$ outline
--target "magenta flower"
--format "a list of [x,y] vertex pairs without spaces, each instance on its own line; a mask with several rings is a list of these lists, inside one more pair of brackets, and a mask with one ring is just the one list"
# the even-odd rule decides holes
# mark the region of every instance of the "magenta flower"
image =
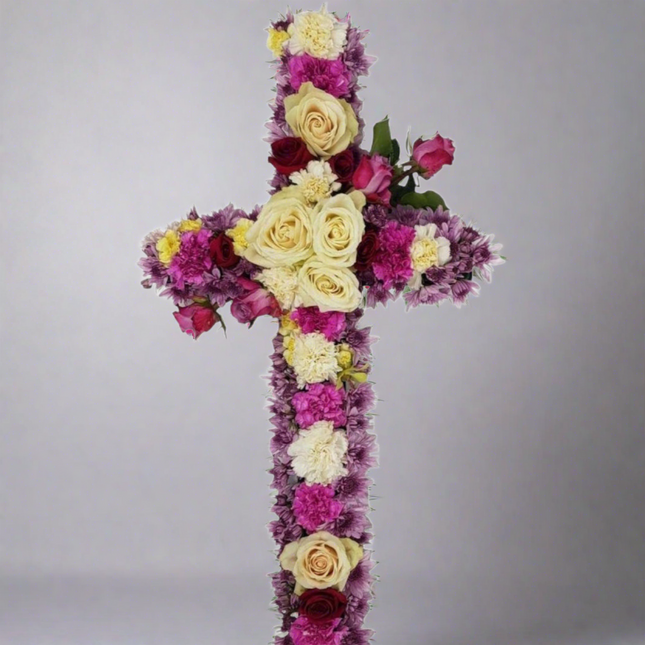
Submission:
[[293,641],[294,645],[341,645],[342,640],[347,632],[347,628],[343,627],[338,629],[341,619],[337,618],[321,624],[313,623],[303,616],[296,619],[292,625],[289,633]]
[[211,329],[215,323],[222,320],[212,307],[194,303],[185,307],[179,307],[177,312],[174,312],[174,316],[180,326],[181,330],[196,339],[203,333]]
[[374,155],[371,157],[365,154],[362,158],[353,176],[352,182],[355,188],[364,193],[368,201],[374,203],[389,205],[391,194],[389,189],[392,181],[393,173],[392,167],[386,158],[380,155]]
[[174,256],[168,269],[168,273],[179,289],[183,289],[186,282],[196,285],[204,284],[204,273],[212,269],[212,261],[209,254],[210,232],[202,228],[200,231],[189,231],[182,233],[180,251]]
[[343,427],[347,420],[344,408],[345,399],[344,390],[336,388],[335,384],[327,383],[317,383],[308,385],[307,390],[296,393],[293,397],[293,406],[296,411],[295,419],[297,424],[302,428],[307,428],[319,421],[332,421],[335,427]]
[[312,82],[314,86],[336,97],[342,97],[348,95],[351,75],[340,58],[333,60],[315,58],[307,54],[292,57],[288,64],[291,77],[291,86],[296,92],[304,82]]
[[291,318],[298,324],[304,333],[320,332],[325,335],[327,341],[335,341],[339,340],[346,327],[346,317],[344,313],[333,311],[321,312],[318,307],[299,307],[291,314]]
[[438,134],[433,138],[427,141],[420,138],[414,143],[412,156],[421,172],[421,176],[428,179],[438,172],[445,165],[451,165],[453,161],[455,149],[452,140],[445,138]]
[[372,267],[374,274],[383,284],[386,290],[394,286],[397,290],[402,290],[413,273],[410,251],[415,235],[415,229],[400,224],[394,221],[389,221],[379,233],[379,249],[375,256]]
[[251,324],[256,318],[262,315],[270,315],[278,318],[281,314],[280,306],[274,296],[264,289],[256,281],[241,277],[238,280],[238,284],[245,289],[245,294],[234,299],[231,304],[231,313],[239,322]]
[[337,520],[343,509],[343,504],[333,498],[335,494],[333,487],[316,484],[310,485],[303,483],[296,489],[293,509],[297,522],[310,533],[313,533],[324,524]]

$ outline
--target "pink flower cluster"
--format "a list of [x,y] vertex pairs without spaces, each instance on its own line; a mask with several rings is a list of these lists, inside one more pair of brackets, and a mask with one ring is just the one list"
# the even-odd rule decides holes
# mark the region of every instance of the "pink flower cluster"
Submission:
[[350,73],[340,58],[333,60],[315,58],[307,54],[290,58],[288,64],[290,75],[291,86],[296,92],[304,82],[312,82],[314,86],[336,97],[342,97],[348,95],[351,78]]
[[334,499],[335,493],[333,487],[316,484],[308,485],[304,483],[297,486],[293,507],[297,522],[311,534],[323,525],[338,518],[343,509],[343,504]]
[[320,332],[325,336],[328,341],[335,341],[339,339],[345,329],[346,323],[346,317],[344,313],[333,311],[321,312],[318,307],[300,307],[291,312],[291,319],[296,322],[304,333]]
[[389,221],[379,233],[379,247],[373,262],[373,271],[375,275],[383,284],[386,289],[402,289],[413,274],[410,253],[411,246],[415,236],[414,228],[402,225],[394,221]]
[[308,385],[306,390],[296,393],[293,398],[293,406],[296,412],[295,419],[297,424],[302,428],[307,428],[319,421],[331,421],[336,428],[344,426],[346,422],[346,415],[344,411],[345,395],[343,390],[330,383],[317,383]]
[[323,623],[319,624],[311,622],[305,617],[300,617],[294,621],[290,631],[290,635],[295,645],[341,645],[342,640],[347,632],[347,628],[342,627],[338,630],[341,620],[336,619]]

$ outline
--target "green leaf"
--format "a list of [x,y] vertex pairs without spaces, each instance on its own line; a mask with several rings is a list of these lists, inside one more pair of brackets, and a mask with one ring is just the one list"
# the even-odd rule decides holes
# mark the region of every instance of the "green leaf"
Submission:
[[400,203],[404,205],[409,205],[415,208],[425,209],[428,208],[434,210],[440,206],[447,207],[442,197],[433,191],[427,191],[423,193],[409,192],[402,196]]
[[398,163],[400,156],[400,146],[397,140],[393,138],[392,143],[392,150],[389,156],[389,161],[392,166],[394,166]]
[[389,158],[393,150],[393,146],[389,123],[389,117],[385,117],[383,120],[375,124],[373,131],[373,141],[370,155],[379,154],[387,158]]
[[400,185],[396,185],[391,188],[392,197],[392,201],[394,204],[401,203],[401,198],[406,194],[414,192],[416,185],[413,176],[409,176],[406,184],[402,186]]

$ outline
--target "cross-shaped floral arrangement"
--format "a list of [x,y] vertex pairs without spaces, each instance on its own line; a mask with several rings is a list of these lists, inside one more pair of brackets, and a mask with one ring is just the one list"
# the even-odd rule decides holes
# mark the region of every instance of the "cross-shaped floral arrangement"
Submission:
[[452,141],[439,135],[405,141],[409,159],[401,163],[401,146],[391,135],[387,118],[375,125],[370,151],[362,148],[364,124],[360,116],[359,78],[367,74],[374,59],[364,53],[364,32],[323,6],[321,10],[289,13],[268,27],[268,46],[275,57],[276,96],[272,102],[273,117],[268,124],[273,174],[269,201],[248,214],[232,206],[201,217],[194,209],[183,219],[148,235],[143,243],[144,288],[157,287],[178,306],[174,315],[182,330],[196,338],[223,320],[219,311],[229,302],[232,317],[250,326],[259,315],[273,316],[278,322],[270,375],[274,504],[277,519],[270,524],[282,570],[272,576],[280,622],[275,645],[366,645],[373,633],[362,626],[373,595],[369,498],[369,469],[376,465],[376,445],[370,413],[375,397],[368,378],[371,362],[370,328],[360,326],[364,308],[386,303],[402,294],[409,307],[450,301],[459,306],[480,290],[476,278],[490,281],[492,268],[505,260],[499,255],[501,246],[449,211],[436,191],[418,191],[418,179],[431,179],[443,166],[452,164],[455,150]]

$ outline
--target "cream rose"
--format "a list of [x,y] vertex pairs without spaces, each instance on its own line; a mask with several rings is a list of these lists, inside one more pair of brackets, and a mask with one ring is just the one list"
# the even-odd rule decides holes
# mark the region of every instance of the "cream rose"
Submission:
[[298,275],[298,288],[295,305],[318,306],[321,311],[332,311],[351,312],[359,306],[361,301],[361,294],[356,276],[346,267],[330,266],[315,257],[307,261],[301,268]]
[[311,217],[311,210],[298,187],[286,187],[273,195],[262,209],[257,219],[245,234],[248,246],[244,251],[244,257],[255,264],[267,268],[292,265],[305,260],[313,254],[313,239]]
[[281,566],[294,574],[296,581],[295,593],[299,595],[306,589],[321,589],[332,588],[342,591],[345,587],[349,576],[363,556],[363,548],[353,540],[346,538],[339,538],[325,531],[321,531],[286,545],[280,557]]
[[296,136],[301,137],[312,154],[326,159],[344,150],[352,143],[358,132],[358,121],[352,108],[345,100],[337,98],[317,88],[309,81],[301,85],[297,94],[289,95],[284,99],[286,121]]
[[313,246],[316,256],[330,266],[348,267],[354,265],[356,258],[356,251],[361,241],[365,228],[365,222],[361,211],[365,205],[366,201],[365,195],[357,190],[349,194],[338,194],[317,204],[312,213],[313,235]]

